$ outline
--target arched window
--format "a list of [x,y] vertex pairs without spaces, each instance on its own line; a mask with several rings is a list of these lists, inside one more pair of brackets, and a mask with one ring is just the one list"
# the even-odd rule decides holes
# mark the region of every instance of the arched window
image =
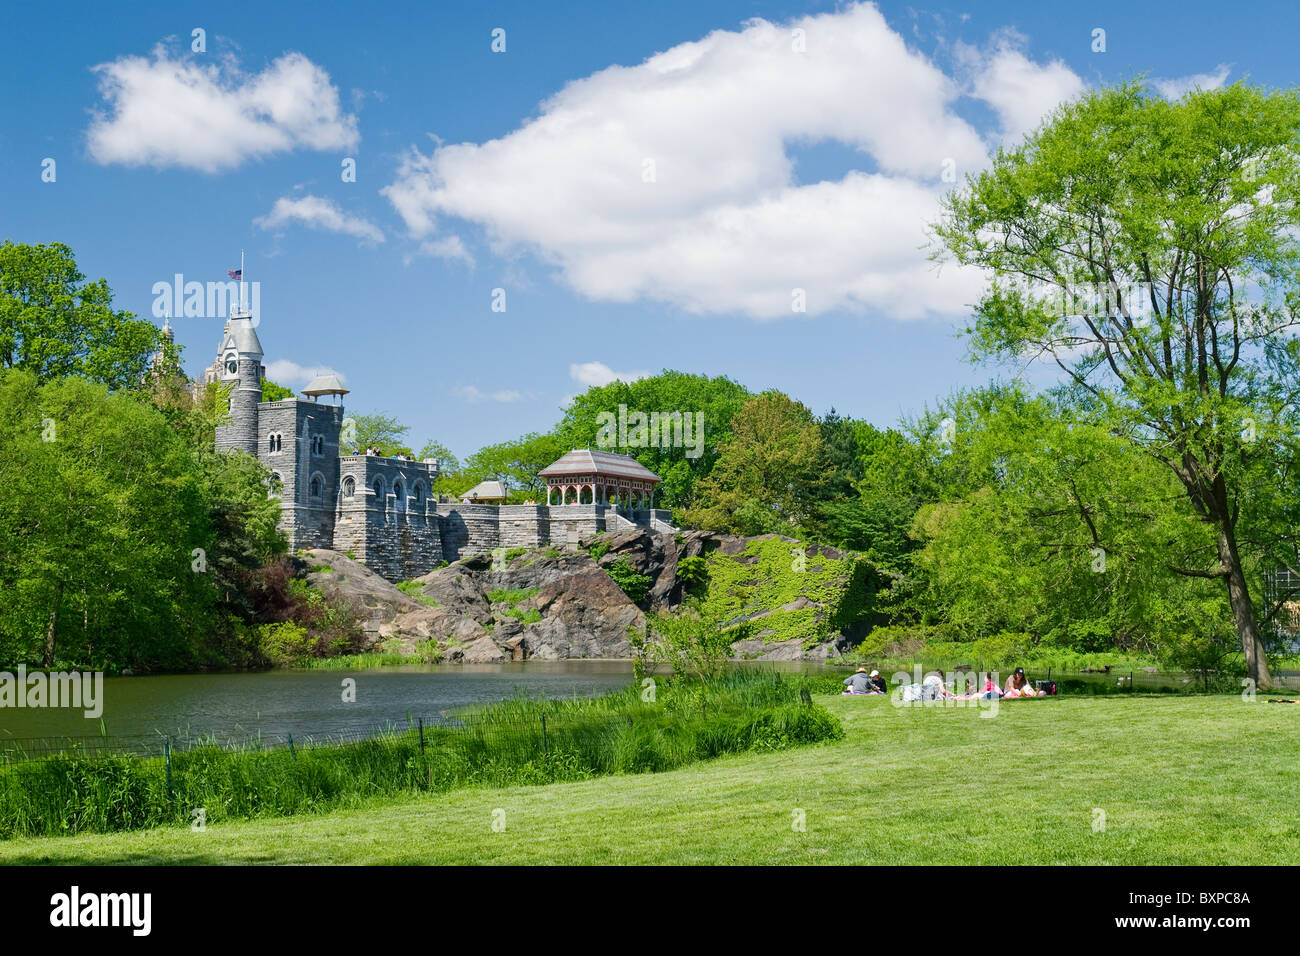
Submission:
[[324,443],[323,436],[313,436],[311,442],[311,453],[315,456],[322,456],[324,451]]
[[323,490],[323,479],[318,475],[313,475],[310,484],[310,495],[314,498],[318,498],[322,496]]
[[422,488],[421,483],[418,481],[413,484],[411,492],[411,499],[412,503],[417,505],[420,503],[422,494]]
[[375,494],[381,504],[385,501],[384,481],[381,475],[375,478],[372,486]]
[[283,490],[283,486],[282,479],[279,473],[272,472],[268,484],[268,498],[275,498],[282,494]]
[[355,491],[355,482],[353,478],[349,476],[344,479],[342,483],[342,495],[346,498],[353,498]]
[[404,487],[402,481],[399,479],[395,481],[393,491],[395,498],[399,501],[403,500],[404,492]]

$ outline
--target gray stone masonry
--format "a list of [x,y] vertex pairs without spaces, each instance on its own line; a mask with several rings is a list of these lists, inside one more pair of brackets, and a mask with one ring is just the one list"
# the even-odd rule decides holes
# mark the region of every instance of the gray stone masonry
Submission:
[[621,513],[604,505],[492,505],[439,502],[432,488],[439,472],[436,464],[364,455],[341,455],[340,439],[345,419],[343,406],[295,398],[261,403],[262,363],[255,335],[244,352],[219,354],[215,366],[224,381],[233,382],[229,423],[217,428],[216,449],[254,455],[274,474],[281,506],[281,525],[291,549],[324,548],[348,554],[393,583],[419,577],[443,563],[504,548],[577,547],[578,540],[600,531],[638,526],[672,531],[669,512],[662,510]]

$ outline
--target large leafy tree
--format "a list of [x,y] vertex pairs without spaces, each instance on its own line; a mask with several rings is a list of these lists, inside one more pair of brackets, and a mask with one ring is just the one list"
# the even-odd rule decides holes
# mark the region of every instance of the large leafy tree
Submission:
[[920,506],[912,530],[923,546],[911,563],[919,586],[911,596],[913,609],[971,639],[1004,630],[1028,632],[1083,650],[1136,646],[1182,663],[1205,664],[1210,650],[1222,659],[1233,624],[1225,593],[1205,578],[1181,576],[1167,566],[1200,551],[1213,536],[1194,512],[1171,472],[1127,440],[1074,415],[1046,396],[1029,397],[1020,387],[992,387],[956,395],[919,424],[917,444],[929,445],[942,419],[950,423],[947,440],[935,445],[940,501]]
[[697,482],[714,468],[720,447],[730,435],[730,422],[752,393],[724,375],[713,378],[666,369],[659,374],[631,382],[617,381],[601,386],[594,386],[572,399],[554,432],[564,452],[577,448],[600,448],[602,415],[618,416],[620,404],[630,413],[682,413],[700,417],[702,445],[694,449],[678,444],[643,447],[614,445],[603,450],[630,455],[663,479],[656,501],[671,509],[689,504]]
[[494,479],[504,484],[512,501],[532,500],[545,501],[545,481],[538,475],[541,470],[559,458],[566,450],[561,439],[553,434],[531,433],[518,439],[486,446],[467,457],[454,481],[457,492],[463,492],[483,480]]
[[0,373],[0,631],[6,661],[37,661],[48,667],[62,661],[116,667],[148,661],[182,664],[210,621],[212,586],[202,571],[202,550],[210,547],[202,478],[182,438],[161,414],[129,395],[108,393],[105,387],[75,376],[43,384],[24,369]]
[[355,437],[353,444],[362,451],[368,448],[376,448],[383,457],[398,454],[413,455],[413,451],[405,441],[410,426],[403,425],[395,416],[380,412],[376,413],[351,416],[350,420],[354,429]]
[[822,434],[810,409],[780,392],[770,391],[747,401],[730,421],[730,437],[721,445],[718,462],[708,476],[698,482],[695,506],[685,510],[684,519],[694,526],[746,534],[777,532],[800,534],[811,516],[829,465]]
[[6,241],[0,245],[0,367],[25,369],[44,382],[65,375],[80,375],[115,389],[136,387],[141,382],[152,355],[162,340],[158,329],[152,322],[136,319],[131,313],[112,309],[112,294],[105,279],[88,282],[77,267],[71,248],[61,243],[28,245]]
[[1275,480],[1293,457],[1300,350],[1291,334],[1300,304],[1300,207],[1300,92],[1266,92],[1241,84],[1215,91],[1194,91],[1172,103],[1135,83],[1093,92],[1063,107],[1018,147],[1000,152],[989,168],[949,195],[936,232],[955,261],[983,269],[991,279],[968,332],[977,354],[1045,358],[1064,371],[1070,407],[1082,417],[1131,443],[1171,472],[1199,518],[1211,532],[1205,550],[1183,564],[1172,552],[1164,561],[1177,574],[1219,582],[1227,595],[1249,674],[1261,688],[1271,685],[1265,640],[1250,583],[1252,564],[1295,561],[1296,539],[1290,513],[1267,510],[1253,495],[1260,481]]

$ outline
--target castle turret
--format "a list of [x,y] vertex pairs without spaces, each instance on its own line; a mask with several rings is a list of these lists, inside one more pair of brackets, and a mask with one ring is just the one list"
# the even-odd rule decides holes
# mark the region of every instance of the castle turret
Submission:
[[230,423],[216,429],[216,446],[218,450],[239,450],[255,456],[258,452],[258,406],[262,399],[263,351],[252,322],[252,315],[246,312],[232,312],[226,323],[224,336],[219,352],[221,365],[220,382],[233,382],[233,388],[230,394]]

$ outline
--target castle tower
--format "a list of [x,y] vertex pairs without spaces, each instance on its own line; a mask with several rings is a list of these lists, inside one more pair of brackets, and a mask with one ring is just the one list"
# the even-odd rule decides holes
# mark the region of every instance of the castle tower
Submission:
[[215,447],[219,450],[238,450],[257,456],[259,427],[258,406],[262,399],[261,383],[264,376],[262,347],[255,331],[251,313],[233,310],[226,323],[224,337],[219,350],[219,359],[221,363],[220,381],[235,383],[230,395],[230,424],[217,427]]

